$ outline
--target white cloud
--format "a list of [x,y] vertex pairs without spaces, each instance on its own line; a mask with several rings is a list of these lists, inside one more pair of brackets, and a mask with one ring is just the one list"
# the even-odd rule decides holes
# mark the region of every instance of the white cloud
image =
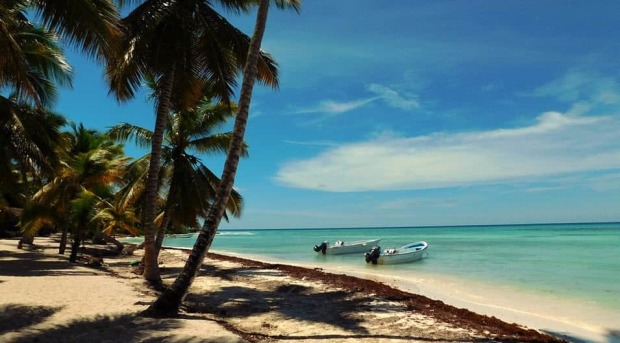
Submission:
[[343,145],[329,149],[313,158],[288,162],[281,167],[275,178],[278,183],[290,187],[338,192],[362,191],[404,190],[447,187],[538,178],[545,176],[620,168],[620,141],[617,136],[620,131],[620,120],[619,116],[589,117],[574,116],[555,112],[549,112],[541,115],[533,125],[527,127],[452,134],[443,133],[414,137],[379,137],[368,141]]
[[323,101],[317,106],[310,108],[305,109],[301,109],[295,112],[300,114],[303,113],[318,113],[339,114],[351,111],[364,106],[378,99],[376,96],[372,98],[360,99],[352,101],[346,102],[338,102],[331,100],[327,100]]
[[317,105],[309,108],[299,109],[294,112],[298,114],[309,113],[319,113],[332,115],[336,115],[352,111],[365,106],[377,100],[382,100],[389,107],[394,108],[405,109],[405,110],[419,107],[419,103],[414,96],[405,97],[396,91],[388,87],[373,83],[367,86],[369,92],[376,94],[376,96],[349,101],[344,102],[340,102],[332,100],[326,100],[322,101]]
[[396,91],[388,87],[373,83],[368,86],[368,90],[376,94],[383,100],[391,107],[403,109],[407,110],[408,109],[419,108],[420,105],[417,99],[412,98],[410,99],[405,98]]

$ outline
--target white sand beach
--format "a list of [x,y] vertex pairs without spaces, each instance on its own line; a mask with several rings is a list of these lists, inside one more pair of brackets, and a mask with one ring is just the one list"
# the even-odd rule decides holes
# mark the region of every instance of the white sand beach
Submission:
[[[179,317],[168,319],[151,319],[137,316],[156,296],[133,271],[129,263],[140,255],[118,258],[105,258],[103,267],[99,269],[69,264],[66,256],[57,255],[57,243],[52,238],[37,238],[35,251],[16,250],[16,240],[0,240],[0,342],[42,341],[49,342],[84,341],[101,342],[286,342],[292,340],[302,342],[560,342],[555,338],[542,334],[529,328],[500,321],[490,316],[483,316],[436,301],[396,290],[380,283],[345,277],[338,271],[328,274],[318,270],[240,260],[216,256],[208,259],[203,270],[192,287]],[[482,312],[488,307],[494,309],[493,316],[511,311],[462,299],[441,299],[440,288],[413,284],[413,291],[431,294],[433,289],[438,299],[450,304]],[[164,281],[171,282],[183,264],[185,252],[176,250],[163,250],[161,258]],[[382,283],[404,285],[398,280],[382,280],[373,277]],[[607,336],[600,342],[614,342],[615,336]],[[548,326],[562,332],[562,327]]]

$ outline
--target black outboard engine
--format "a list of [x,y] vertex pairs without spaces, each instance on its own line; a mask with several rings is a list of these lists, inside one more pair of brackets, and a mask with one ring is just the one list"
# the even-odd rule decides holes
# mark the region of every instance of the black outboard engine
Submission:
[[381,249],[380,246],[373,246],[371,250],[370,251],[365,253],[365,257],[366,263],[368,263],[372,262],[372,264],[376,265],[377,261],[380,256]]
[[328,243],[324,241],[319,245],[315,245],[314,247],[314,251],[317,252],[321,251],[323,255],[324,254],[326,253],[327,244]]

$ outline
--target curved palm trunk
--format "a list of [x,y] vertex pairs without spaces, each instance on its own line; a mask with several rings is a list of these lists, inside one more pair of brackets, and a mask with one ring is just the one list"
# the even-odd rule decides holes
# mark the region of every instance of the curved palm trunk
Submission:
[[143,315],[156,317],[172,315],[178,313],[179,308],[199,270],[210,247],[220,222],[224,214],[229,197],[232,190],[241,153],[244,136],[248,118],[253,87],[257,76],[257,67],[261,44],[266,25],[269,5],[269,0],[260,0],[254,32],[251,40],[245,67],[241,91],[231,144],[223,170],[220,184],[218,188],[214,202],[204,223],[200,233],[183,269],[172,285],[167,288],[150,307],[143,311]]
[[151,154],[147,183],[145,189],[145,206],[143,216],[143,223],[145,239],[144,242],[144,269],[143,276],[149,283],[157,285],[161,283],[160,271],[158,266],[157,251],[155,244],[155,230],[154,223],[158,186],[158,180],[161,161],[162,149],[162,145],[166,120],[170,107],[170,101],[175,71],[174,64],[168,73],[164,76],[164,80],[157,110],[155,130],[153,134]]
[[108,243],[113,244],[116,248],[115,254],[120,255],[123,251],[125,247],[125,245],[113,237],[104,233],[100,232],[98,234],[101,239],[106,243]]

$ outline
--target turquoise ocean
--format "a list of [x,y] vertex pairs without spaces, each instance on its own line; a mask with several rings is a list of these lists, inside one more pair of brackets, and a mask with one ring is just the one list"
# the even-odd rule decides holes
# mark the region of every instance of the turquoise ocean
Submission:
[[[420,275],[436,275],[512,287],[549,296],[575,299],[615,311],[620,311],[620,223],[580,223],[576,224],[546,224],[463,226],[347,228],[219,230],[212,245],[211,251],[263,257],[283,263],[310,265],[315,267],[348,266],[353,270],[368,272],[376,268],[401,274]],[[380,248],[398,247],[414,241],[424,240],[429,243],[428,256],[421,261],[396,265],[366,265],[363,254],[345,255],[321,255],[313,251],[313,246],[326,240],[331,242],[381,238]],[[166,238],[163,245],[172,247],[191,248],[196,238],[194,234]]]

